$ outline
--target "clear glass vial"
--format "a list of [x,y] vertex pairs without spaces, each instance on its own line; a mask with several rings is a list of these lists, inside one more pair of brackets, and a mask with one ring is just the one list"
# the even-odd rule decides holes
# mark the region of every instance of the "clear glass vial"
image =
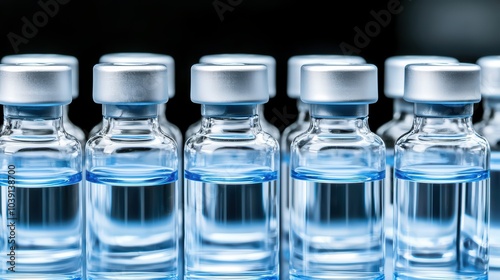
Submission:
[[412,129],[398,139],[395,145],[394,165],[395,173],[394,223],[394,279],[461,279],[487,279],[488,265],[489,183],[490,148],[487,141],[474,131],[472,123],[473,104],[480,101],[480,67],[475,64],[458,63],[454,64],[434,64],[409,64],[405,70],[405,85],[404,100],[414,103],[414,119]]
[[[117,53],[109,53],[100,57],[99,62],[102,63],[145,63],[162,64],[166,66],[168,79],[167,83],[169,99],[173,98],[175,95],[175,61],[171,56],[163,54],[140,52],[119,52]],[[179,176],[182,176],[182,165],[183,137],[181,130],[174,124],[168,120],[166,115],[167,103],[162,103],[158,105],[159,109],[158,122],[162,131],[175,140],[178,148],[179,162],[178,170]],[[183,194],[182,179],[178,180],[179,188],[179,208],[178,212],[179,216],[179,224],[180,244],[183,245]],[[180,256],[178,262],[179,274],[179,278],[182,279],[183,267],[183,246],[179,246]],[[101,130],[103,122],[107,120],[105,118],[91,130],[91,136],[97,133]]]
[[384,65],[384,92],[385,96],[393,100],[393,119],[379,127],[376,132],[383,140],[386,146],[386,177],[384,181],[384,229],[386,241],[386,260],[385,271],[387,276],[392,275],[392,251],[393,229],[393,188],[393,167],[394,145],[399,137],[411,130],[413,122],[413,105],[403,99],[404,91],[404,73],[406,65],[414,63],[430,63],[434,62],[441,63],[458,63],[457,59],[451,57],[443,56],[413,55],[403,55],[399,56],[393,56],[386,59]]
[[490,113],[485,113],[481,122],[477,123],[474,127],[478,133],[485,137],[489,142],[491,151],[490,172],[490,214],[489,249],[489,260],[490,268],[495,269],[500,269],[500,203],[494,203],[500,201],[500,56],[483,56],[476,62],[481,68],[481,92],[483,100],[483,108]]
[[289,201],[288,197],[289,181],[289,162],[290,146],[294,138],[308,129],[310,124],[310,118],[309,105],[300,100],[301,74],[301,67],[306,64],[323,63],[323,64],[340,63],[366,63],[365,59],[359,56],[329,55],[298,55],[290,57],[287,63],[287,93],[288,97],[297,100],[297,105],[298,115],[296,120],[284,129],[280,140],[281,154],[281,190],[281,224],[281,272],[281,280],[288,280],[289,246],[288,242],[289,238]]
[[380,137],[370,131],[368,124],[368,105],[378,100],[377,67],[371,64],[348,64],[330,65],[310,64],[302,66],[300,99],[310,106],[311,121],[308,129],[294,139],[291,145],[290,166],[290,279],[384,279],[384,247],[382,202],[383,194],[383,180],[385,176],[385,146]]
[[160,64],[112,64],[105,63],[94,65],[93,98],[96,103],[103,104],[103,128],[99,133],[89,139],[85,148],[87,201],[87,279],[178,279],[179,239],[179,222],[178,149],[174,140],[161,130],[158,120],[158,104],[165,103],[168,99],[167,66]]
[[[139,52],[121,52],[119,53],[111,53],[100,56],[99,63],[145,63],[162,64],[167,67],[169,100],[175,96],[175,61],[171,56],[163,54]],[[168,135],[174,138],[179,145],[179,151],[182,155],[182,150],[183,136],[181,130],[174,124],[167,119],[166,114],[166,103],[158,104],[159,108],[159,112],[158,119],[161,129]],[[91,129],[90,135],[94,135],[100,131],[103,125],[102,121]]]
[[0,169],[2,173],[0,177],[0,217],[2,221],[0,228],[0,279],[53,279],[57,280],[70,279],[82,279],[82,224],[81,191],[82,169],[82,147],[76,138],[65,131],[63,124],[63,107],[72,101],[72,86],[71,69],[68,65],[45,64],[1,64],[0,69],[0,103],[4,105],[4,122],[0,136]]
[[[56,54],[17,54],[15,55],[10,55],[3,57],[1,63],[15,64],[24,63],[47,63],[67,65],[71,67],[72,79],[72,100],[76,99],[79,95],[79,65],[78,60],[75,56]],[[78,139],[83,147],[84,147],[86,140],[86,134],[84,130],[74,124],[70,119],[68,114],[69,110],[69,105],[65,105],[63,108],[63,122],[64,130]]]
[[269,100],[266,65],[233,64],[229,65],[196,64],[191,67],[191,100],[195,103],[201,104],[203,118],[200,130],[186,141],[184,155],[185,189],[185,279],[277,279],[279,271],[278,259],[279,245],[279,191],[278,187],[279,165],[279,145],[277,140],[261,129],[257,106]]
[[[200,63],[221,64],[235,63],[254,64],[262,64],[267,67],[268,75],[269,97],[270,98],[276,97],[276,61],[273,56],[256,54],[236,53],[227,53],[222,54],[215,54],[202,56],[199,61]],[[264,104],[258,104],[258,113],[260,120],[262,130],[270,134],[276,139],[279,140],[280,136],[280,132],[278,128],[265,119],[264,114]],[[186,132],[186,138],[190,137],[200,130],[201,124],[201,119],[189,126]]]

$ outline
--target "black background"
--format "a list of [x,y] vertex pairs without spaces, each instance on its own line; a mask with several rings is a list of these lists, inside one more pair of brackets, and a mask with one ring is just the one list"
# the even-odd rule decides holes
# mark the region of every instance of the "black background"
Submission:
[[[383,95],[383,63],[386,58],[393,55],[422,54],[451,55],[464,62],[474,62],[481,56],[500,53],[499,1],[440,0],[328,1],[242,0],[204,0],[196,1],[144,0],[140,1],[116,0],[45,0],[38,1],[16,0],[0,0],[0,56],[18,53],[56,53],[72,55],[78,58],[80,75],[80,95],[70,106],[70,119],[87,132],[101,120],[101,106],[92,102],[92,68],[101,55],[112,52],[152,52],[172,55],[176,64],[176,96],[167,103],[167,118],[184,130],[200,117],[199,106],[190,102],[189,96],[190,78],[190,68],[202,55],[218,53],[251,53],[272,55],[277,61],[277,96],[266,105],[265,117],[281,129],[293,121],[293,116],[296,112],[295,100],[289,99],[286,94],[286,62],[292,55],[309,54],[348,54],[340,48],[342,43],[358,48],[354,54],[362,57],[379,68],[379,102],[370,106],[370,125],[373,131],[392,118],[392,101]],[[395,5],[399,12],[391,14],[383,25],[375,24],[374,14],[388,9],[388,5]],[[356,28],[363,30],[371,24],[373,28],[368,42],[356,45]],[[58,11],[44,19],[41,3],[58,3]],[[26,20],[32,23],[37,19],[39,27],[28,38],[24,36],[22,30]],[[13,33],[26,39],[16,47],[11,41]],[[474,119],[480,118],[481,108],[478,104]],[[289,114],[288,118],[281,118],[285,112]]]

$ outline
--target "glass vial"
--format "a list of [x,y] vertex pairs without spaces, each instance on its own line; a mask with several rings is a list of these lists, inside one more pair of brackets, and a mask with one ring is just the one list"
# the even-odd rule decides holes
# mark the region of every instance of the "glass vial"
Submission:
[[301,67],[306,64],[321,63],[327,64],[336,63],[363,63],[367,62],[362,57],[356,56],[334,55],[298,55],[290,57],[287,63],[287,93],[288,97],[297,100],[297,105],[298,115],[295,121],[286,127],[283,132],[280,140],[281,154],[281,240],[281,251],[280,255],[281,275],[280,280],[288,280],[289,246],[289,198],[289,162],[290,146],[294,138],[308,129],[310,124],[310,120],[309,105],[300,100],[300,89],[301,85],[300,81]]
[[300,99],[310,106],[311,121],[308,129],[294,139],[291,145],[290,168],[290,279],[383,279],[384,255],[383,217],[382,211],[383,181],[385,174],[385,147],[381,138],[370,131],[368,124],[368,104],[374,103],[378,100],[377,67],[371,64],[356,64],[330,65],[311,64],[302,66]]
[[407,55],[389,57],[385,60],[384,67],[384,92],[385,96],[393,100],[393,119],[379,127],[376,132],[382,139],[386,146],[386,177],[384,181],[384,227],[386,242],[386,260],[385,271],[387,276],[391,278],[392,272],[392,259],[393,221],[393,179],[394,145],[399,137],[411,130],[413,122],[413,105],[403,99],[404,91],[404,73],[406,65],[414,63],[430,63],[434,62],[441,63],[455,63],[459,61],[455,58],[443,56]]
[[[171,56],[162,54],[142,52],[120,52],[118,53],[109,53],[101,56],[99,62],[102,63],[145,63],[162,64],[167,67],[167,71],[168,79],[167,83],[169,99],[173,98],[175,95],[175,64],[174,60]],[[179,161],[178,174],[182,177],[182,165],[183,137],[181,130],[167,119],[166,112],[167,103],[162,103],[157,105],[159,111],[158,118],[158,122],[162,131],[175,140],[178,148]],[[178,180],[179,188],[179,208],[178,210],[179,218],[178,222],[180,238],[179,243],[183,244],[183,203],[183,194],[182,179]],[[182,279],[183,267],[183,246],[179,246],[180,256],[179,261],[179,279]],[[104,118],[101,122],[92,129],[92,135],[98,133],[106,119]]]
[[486,56],[481,58],[476,62],[481,68],[481,91],[483,99],[483,106],[488,113],[484,114],[482,121],[474,126],[477,132],[486,138],[489,142],[491,151],[490,192],[490,214],[489,249],[489,260],[490,268],[500,270],[500,203],[494,203],[500,200],[500,56]]
[[[252,64],[262,64],[267,67],[268,75],[269,97],[270,98],[276,97],[276,61],[272,56],[256,54],[234,53],[229,53],[225,54],[215,54],[202,56],[199,61],[200,63],[221,64],[237,63]],[[264,114],[264,104],[259,104],[257,108],[260,119],[261,126],[263,131],[268,133],[276,139],[279,140],[280,136],[280,132],[278,128],[265,119]],[[186,132],[186,138],[190,137],[200,130],[201,124],[201,119],[189,126]]]
[[[72,100],[76,99],[79,95],[79,64],[77,58],[73,56],[57,54],[18,54],[16,55],[9,55],[2,58],[2,63],[14,64],[25,63],[44,63],[61,64],[70,66],[72,75]],[[68,112],[69,112],[69,105],[63,105],[63,124],[65,131],[74,136],[79,140],[83,148],[86,142],[86,134],[81,128],[77,126],[70,120]]]
[[191,100],[195,103],[201,104],[203,118],[200,130],[187,140],[184,153],[185,181],[186,192],[185,199],[185,279],[277,279],[279,270],[278,262],[279,240],[279,212],[278,195],[279,145],[277,140],[262,130],[257,109],[258,105],[267,102],[269,98],[266,65],[233,64],[229,65],[196,64],[191,67]]
[[103,130],[88,140],[85,152],[86,166],[87,207],[87,279],[178,279],[179,239],[179,222],[178,149],[175,141],[164,133],[160,128],[158,120],[158,104],[165,103],[168,99],[168,85],[167,66],[160,64],[112,64],[105,63],[94,65],[93,98],[96,103],[103,104]]
[[[168,88],[169,100],[175,96],[175,64],[174,60],[171,56],[162,54],[150,53],[125,52],[123,53],[111,53],[100,56],[99,63],[145,63],[162,64],[167,67],[168,81]],[[181,130],[174,124],[167,119],[166,114],[166,103],[158,104],[159,108],[159,112],[158,119],[161,129],[168,135],[175,139],[179,146],[180,155],[182,151],[183,136]],[[90,135],[94,135],[100,131],[103,125],[103,121],[92,128]]]
[[64,130],[63,121],[63,107],[72,101],[72,69],[66,65],[44,64],[0,64],[0,103],[4,105],[4,121],[0,138],[1,185],[0,200],[0,215],[2,222],[0,229],[0,279],[82,279],[82,210],[81,206],[82,148],[77,139]]
[[404,100],[414,103],[414,119],[411,131],[400,137],[395,144],[394,166],[395,172],[394,231],[394,279],[487,279],[488,265],[489,184],[489,170],[490,150],[487,141],[474,131],[472,123],[473,104],[480,101],[480,66],[473,64],[460,63],[436,64],[409,64],[405,70],[405,85]]

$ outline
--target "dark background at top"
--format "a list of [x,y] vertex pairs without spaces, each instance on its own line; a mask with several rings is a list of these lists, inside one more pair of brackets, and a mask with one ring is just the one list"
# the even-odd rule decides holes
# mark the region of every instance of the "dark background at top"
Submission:
[[[70,120],[88,132],[101,119],[101,106],[92,102],[92,68],[101,55],[112,52],[152,52],[172,55],[176,64],[176,96],[168,102],[167,115],[170,121],[179,126],[183,132],[200,117],[199,105],[191,103],[189,98],[190,68],[202,55],[218,53],[251,53],[272,55],[277,61],[277,96],[266,105],[265,117],[282,129],[294,119],[279,119],[285,111],[290,114],[296,113],[295,101],[286,96],[286,64],[290,56],[304,54],[343,54],[339,46],[343,42],[355,46],[355,26],[363,30],[374,19],[372,14],[386,9],[391,3],[400,6],[401,12],[392,15],[386,26],[381,26],[357,54],[379,67],[379,102],[370,106],[370,126],[374,132],[381,124],[390,120],[392,115],[392,101],[383,96],[383,63],[387,57],[395,55],[420,54],[451,55],[464,62],[475,62],[480,56],[500,53],[500,1],[488,0],[437,0],[335,1],[237,0],[170,1],[150,0],[136,1],[86,0],[64,0],[67,4],[59,4],[59,11],[49,18],[27,42],[19,45],[19,53],[56,53],[72,55],[79,59],[80,83],[80,95],[70,106]],[[22,37],[23,17],[32,22],[35,14],[43,10],[37,1],[17,0],[0,0],[0,56],[16,53],[8,38],[10,31]],[[232,10],[224,11],[222,21],[213,3],[233,4]],[[474,117],[476,121],[480,117],[481,109],[479,104]],[[44,3],[57,0],[40,0]]]

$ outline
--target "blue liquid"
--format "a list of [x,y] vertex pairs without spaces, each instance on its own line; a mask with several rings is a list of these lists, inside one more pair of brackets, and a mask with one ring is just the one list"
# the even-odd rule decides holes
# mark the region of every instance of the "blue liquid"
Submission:
[[264,169],[258,170],[248,169],[244,172],[230,178],[219,176],[224,173],[222,169],[217,169],[222,173],[215,174],[200,170],[185,171],[186,185],[185,226],[185,241],[186,279],[277,279],[278,275],[279,225],[278,213],[277,172]]
[[[18,168],[12,176],[15,178],[15,213],[9,211],[8,206],[9,191],[6,172],[0,178],[1,191],[0,196],[1,205],[0,216],[2,223],[0,227],[0,279],[45,279],[49,280],[76,279],[82,279],[82,222],[80,184],[82,176],[74,170],[62,168],[39,170],[29,170]],[[15,255],[15,272],[9,272],[10,259],[13,250]],[[11,222],[15,222],[15,228],[7,227]],[[14,238],[9,238],[14,232]],[[14,245],[14,250],[10,249]]]
[[500,202],[500,152],[491,152],[491,162],[490,185],[491,185],[490,192],[490,230],[489,234],[490,258],[490,268],[500,269]]
[[474,169],[456,168],[445,166],[420,166],[415,168],[416,172],[407,172],[396,169],[396,207],[395,218],[397,222],[395,230],[394,273],[395,279],[487,279],[488,263],[488,249],[487,245],[488,223],[488,205],[489,201],[488,190],[489,172],[478,168]]
[[131,166],[110,168],[96,168],[87,172],[87,279],[178,279],[178,270],[179,244],[178,218],[177,171],[157,167]]
[[394,197],[394,187],[393,182],[394,170],[393,166],[394,162],[394,150],[387,148],[386,151],[386,175],[384,183],[384,224],[385,246],[385,274],[387,279],[391,279],[393,272],[393,251],[393,231],[394,217],[393,213]]
[[289,278],[288,271],[289,273],[289,262],[290,258],[289,241],[289,216],[290,212],[289,207],[289,178],[290,174],[289,167],[289,154],[283,152],[281,155],[281,196],[281,215],[280,217],[281,221],[280,236],[281,234],[280,255],[280,280],[288,280]]
[[336,170],[314,170],[303,168],[298,168],[292,171],[291,200],[291,232],[290,271],[291,279],[383,279],[384,254],[383,250],[384,246],[382,216],[382,191],[385,172],[361,170],[357,173],[354,169]]

